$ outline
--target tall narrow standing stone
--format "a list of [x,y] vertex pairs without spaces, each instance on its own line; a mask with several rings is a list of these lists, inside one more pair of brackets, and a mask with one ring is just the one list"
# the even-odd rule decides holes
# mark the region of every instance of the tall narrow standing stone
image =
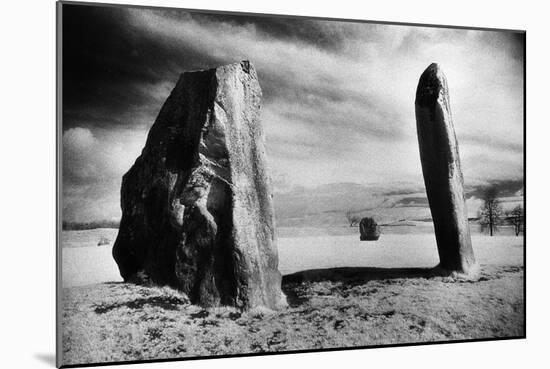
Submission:
[[434,224],[437,244],[440,261],[439,268],[445,271],[469,275],[476,274],[477,268],[472,247],[463,187],[463,179],[459,156],[459,152],[451,114],[449,95],[446,78],[438,65],[434,62],[421,75],[417,88],[415,106],[418,137],[422,167],[425,185]]
[[208,70],[184,73],[166,101],[149,133],[145,147],[133,166],[123,177],[121,192],[122,217],[118,236],[113,249],[113,255],[125,281],[151,281],[158,284],[169,284],[184,291],[192,302],[206,306],[230,305],[245,309],[260,306],[276,308],[285,304],[278,267],[278,257],[275,239],[271,183],[267,171],[263,132],[260,120],[261,91],[254,67],[245,61]]

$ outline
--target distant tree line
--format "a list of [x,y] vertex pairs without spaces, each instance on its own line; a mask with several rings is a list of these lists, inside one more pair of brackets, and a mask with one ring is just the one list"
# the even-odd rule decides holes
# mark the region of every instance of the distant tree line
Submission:
[[498,198],[498,190],[494,186],[487,189],[483,194],[482,199],[484,202],[479,212],[481,231],[487,231],[492,237],[500,225],[510,224],[514,226],[515,235],[518,236],[521,231],[524,231],[525,227],[524,220],[524,208],[520,205],[516,206],[513,210],[506,212],[504,211]]
[[357,226],[361,220],[361,218],[358,214],[354,214],[351,210],[346,212],[346,218],[350,227]]
[[72,222],[62,221],[62,230],[85,230],[101,228],[119,228],[120,221],[116,221],[102,220],[104,221],[81,222]]
[[521,205],[517,205],[509,214],[509,218],[510,222],[514,225],[515,233],[516,236],[518,236],[520,232],[520,231],[524,230],[525,227],[524,210]]
[[[486,232],[493,236],[498,230],[499,226],[513,226],[516,237],[523,231],[525,231],[525,219],[523,206],[519,205],[509,211],[504,211],[499,196],[499,191],[496,186],[492,186],[485,189],[481,197],[483,204],[480,209],[477,217],[472,217],[467,220],[472,221],[478,221],[482,232]],[[350,227],[358,226],[361,220],[361,216],[349,209],[345,214],[346,219]],[[431,218],[421,219],[419,220],[427,221],[431,221]]]

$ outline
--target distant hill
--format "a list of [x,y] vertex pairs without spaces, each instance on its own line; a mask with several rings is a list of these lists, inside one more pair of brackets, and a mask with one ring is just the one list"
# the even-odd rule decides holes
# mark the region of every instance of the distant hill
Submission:
[[64,221],[62,224],[62,230],[85,230],[101,228],[119,228],[119,221],[112,221],[102,220],[104,221],[81,222],[68,222]]
[[420,219],[431,218],[425,194],[416,189],[408,190],[384,189],[379,187],[348,183],[339,183],[337,184],[322,185],[312,189],[299,188],[285,193],[276,193],[274,196],[275,212],[278,226],[329,226],[346,225],[346,213],[350,212],[361,217],[368,216],[374,217],[379,223],[387,223],[397,221],[401,219]]
[[[310,188],[296,187],[288,191],[274,193],[274,202],[277,227],[314,227],[343,226],[347,225],[346,213],[349,212],[360,217],[370,216],[375,218],[379,224],[388,224],[405,220],[431,222],[431,214],[423,186],[415,186],[408,183],[394,183],[383,186],[365,185],[354,183],[333,183]],[[523,181],[504,181],[499,185],[502,207],[508,210],[523,202]],[[84,222],[63,222],[63,230],[82,230],[100,228],[118,228],[119,221],[104,221]],[[477,214],[477,210],[482,202],[479,198],[484,190],[484,186],[472,186],[466,188],[466,196],[468,200],[469,218],[475,222]]]
[[[405,220],[420,221],[431,221],[431,215],[424,188],[406,183],[392,183],[385,187],[350,183],[338,183],[334,184],[322,185],[315,188],[296,188],[288,192],[275,193],[274,200],[276,218],[278,226],[287,227],[318,227],[347,225],[346,213],[350,212],[360,217],[368,216],[373,217],[381,224],[387,224]],[[496,183],[491,183],[499,188],[503,209],[508,210],[523,202],[523,181],[503,181]],[[479,198],[483,192],[486,186],[479,185],[465,188],[470,218],[476,218],[478,208],[482,202]]]

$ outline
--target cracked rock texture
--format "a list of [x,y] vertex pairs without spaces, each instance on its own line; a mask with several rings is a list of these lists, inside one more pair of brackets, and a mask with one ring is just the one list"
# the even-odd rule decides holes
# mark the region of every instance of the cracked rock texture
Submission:
[[183,73],[161,110],[149,133],[145,147],[133,166],[123,177],[121,192],[122,217],[118,236],[113,248],[113,255],[125,281],[150,282],[174,286],[187,294],[191,302],[206,306],[230,305],[245,309],[261,306],[277,309],[286,303],[282,292],[275,235],[271,185],[266,166],[264,136],[260,122],[260,103],[262,94],[254,67],[247,61],[207,70]]
[[477,275],[478,269],[473,253],[463,186],[463,177],[461,169],[458,146],[451,113],[449,93],[446,78],[438,64],[433,63],[421,74],[416,93],[415,108],[420,155],[425,185],[433,220],[440,262],[439,268],[446,271],[469,275]]

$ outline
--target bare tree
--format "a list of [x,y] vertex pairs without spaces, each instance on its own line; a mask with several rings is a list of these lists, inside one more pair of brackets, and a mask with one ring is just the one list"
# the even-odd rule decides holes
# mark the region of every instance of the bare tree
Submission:
[[346,212],[346,218],[348,222],[350,227],[356,226],[360,221],[361,219],[359,215],[355,214],[350,210]]
[[487,189],[484,193],[482,197],[484,203],[480,210],[480,222],[482,229],[488,229],[491,237],[497,229],[499,223],[502,216],[502,208],[499,200],[498,199],[498,191],[496,187],[492,186]]
[[524,213],[523,209],[521,205],[518,205],[510,212],[508,216],[509,216],[511,223],[514,225],[515,235],[518,236],[524,223]]

